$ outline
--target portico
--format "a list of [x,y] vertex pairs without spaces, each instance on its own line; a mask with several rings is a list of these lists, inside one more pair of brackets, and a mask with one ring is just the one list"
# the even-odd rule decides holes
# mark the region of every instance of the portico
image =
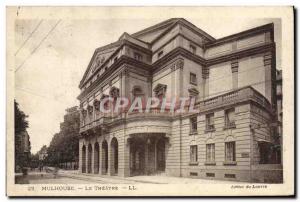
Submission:
[[152,175],[161,173],[165,171],[166,164],[165,149],[168,138],[165,137],[165,134],[141,133],[143,134],[132,134],[128,140],[130,145],[130,176],[141,175]]

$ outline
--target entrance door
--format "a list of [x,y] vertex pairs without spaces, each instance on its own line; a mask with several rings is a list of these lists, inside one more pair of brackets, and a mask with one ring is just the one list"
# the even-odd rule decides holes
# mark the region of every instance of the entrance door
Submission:
[[165,142],[164,138],[158,137],[155,135],[150,136],[148,133],[147,136],[133,137],[130,141],[130,172],[132,176],[139,175],[152,175],[158,173],[165,172]]
[[143,147],[139,147],[134,151],[133,162],[133,171],[134,175],[140,175],[144,174],[145,164],[145,152]]
[[165,141],[162,139],[160,139],[157,143],[157,171],[165,171]]
[[142,139],[138,138],[133,138],[132,142],[131,143],[130,149],[131,157],[130,155],[131,167],[131,175],[143,175],[145,172],[145,143]]

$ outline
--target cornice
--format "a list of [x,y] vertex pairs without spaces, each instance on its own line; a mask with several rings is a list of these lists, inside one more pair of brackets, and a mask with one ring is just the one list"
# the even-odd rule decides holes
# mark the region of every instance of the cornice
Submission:
[[80,94],[77,98],[80,99],[89,93],[95,86],[100,84],[104,80],[102,79],[108,77],[115,71],[124,64],[128,64],[130,65],[137,66],[144,69],[144,70],[149,71],[153,74],[163,69],[168,62],[174,58],[178,56],[183,56],[209,69],[209,66],[223,62],[230,61],[249,56],[261,53],[269,52],[273,52],[275,49],[275,43],[270,43],[240,51],[234,52],[223,56],[215,57],[217,58],[206,59],[194,54],[192,54],[187,50],[181,47],[177,47],[160,59],[151,65],[138,61],[130,57],[123,55],[105,72],[90,86]]
[[268,43],[270,44],[265,44],[255,47],[239,51],[233,52],[229,54],[208,59],[206,59],[197,55],[189,53],[191,52],[185,49],[186,48],[178,47],[176,48],[171,51],[163,57],[152,64],[153,68],[153,73],[157,72],[164,68],[165,65],[172,59],[180,55],[185,57],[199,64],[208,68],[212,65],[228,61],[235,60],[245,57],[261,53],[270,52],[274,52],[275,48],[275,43]]
[[245,38],[269,31],[271,31],[271,41],[274,41],[274,24],[272,23],[257,27],[247,30],[241,32],[228,36],[218,39],[216,41],[209,43],[205,44],[205,48],[209,48],[220,45],[226,43],[232,42],[237,40]]
[[275,43],[268,43],[270,44],[265,44],[251,48],[246,49],[244,50],[240,50],[232,53],[217,57],[206,60],[206,65],[209,66],[227,61],[232,60],[233,60],[249,56],[256,54],[263,53],[269,51],[273,52],[275,49]]

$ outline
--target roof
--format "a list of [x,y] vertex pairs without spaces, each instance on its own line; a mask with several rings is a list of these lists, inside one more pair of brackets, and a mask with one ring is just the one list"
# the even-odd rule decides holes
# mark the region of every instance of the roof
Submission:
[[155,32],[155,31],[163,29],[166,30],[176,24],[180,23],[186,26],[195,31],[199,34],[203,35],[204,37],[210,41],[214,41],[216,39],[199,28],[190,22],[186,20],[183,18],[172,18],[162,22],[149,27],[137,32],[132,34],[132,36],[138,38],[145,35]]

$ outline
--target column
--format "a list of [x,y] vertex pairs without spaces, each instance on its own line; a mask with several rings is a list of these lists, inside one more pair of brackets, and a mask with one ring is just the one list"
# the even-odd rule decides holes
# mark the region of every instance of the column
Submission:
[[80,173],[82,173],[82,147],[81,140],[79,140],[79,155],[78,164],[79,164],[78,168]]
[[[102,142],[100,139],[98,143],[99,143],[99,175],[102,175],[103,168],[101,167],[103,166],[102,157],[103,154],[101,153],[103,153],[102,148]],[[102,134],[102,131],[101,132]]]
[[154,146],[154,168],[156,172],[157,170],[157,139],[155,139]]
[[[118,176],[123,177],[129,177],[130,175],[130,138],[126,137],[125,136],[122,143],[120,138],[119,144],[119,165]],[[124,133],[125,135],[125,132]]]
[[108,145],[107,146],[108,160],[107,165],[108,163],[107,168],[108,168],[107,171],[107,175],[111,176],[114,174],[112,173],[111,172],[111,141],[109,140],[111,140],[110,138],[107,142]]
[[94,159],[94,155],[95,149],[94,151],[95,147],[94,149],[94,144],[95,143],[91,144],[92,148],[91,162],[91,172],[93,175],[95,170],[94,167],[95,164]]
[[231,61],[232,78],[232,87],[233,89],[237,89],[238,87],[238,65],[239,67],[238,59],[235,59]]
[[203,99],[209,96],[209,67],[205,66],[203,66],[202,69],[202,76],[203,80],[202,82],[203,90],[202,88],[203,94],[202,92],[203,96]]
[[145,175],[149,175],[149,143],[148,145],[147,140],[146,138],[145,151],[145,167],[144,172],[145,170]]
[[[122,170],[120,170],[121,172],[119,174],[120,176],[125,177],[129,177],[131,175],[130,170],[130,159],[131,161],[130,156],[130,138],[124,138],[124,142],[125,141],[123,145],[124,145],[122,149],[123,153],[124,152],[123,156],[124,160],[123,158],[123,163]],[[120,149],[121,151],[121,146]]]
[[85,147],[86,145],[86,150],[85,154],[86,154],[85,162],[86,162],[85,166],[85,170],[86,172],[84,173],[88,173],[88,155],[89,151],[88,153],[88,147],[89,143],[86,142]]

